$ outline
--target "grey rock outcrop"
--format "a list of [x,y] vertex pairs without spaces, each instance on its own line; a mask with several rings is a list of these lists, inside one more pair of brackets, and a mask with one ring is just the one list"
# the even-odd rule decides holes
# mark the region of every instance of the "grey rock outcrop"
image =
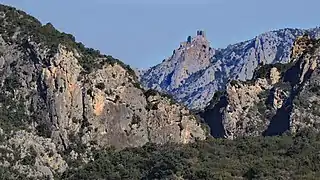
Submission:
[[37,178],[35,179],[46,177],[50,179],[54,179],[54,173],[61,173],[65,171],[68,166],[66,162],[59,153],[57,148],[50,138],[44,138],[25,131],[17,131],[13,136],[9,138],[7,142],[3,142],[2,148],[2,152],[7,152],[1,155],[5,158],[6,166],[12,166],[12,169],[17,170],[20,174],[24,174],[28,178]]
[[320,124],[319,113],[319,73],[320,45],[319,40],[314,40],[307,36],[302,36],[297,39],[292,50],[292,57],[290,63],[284,64],[279,63],[259,66],[255,72],[251,81],[238,81],[234,80],[228,83],[225,91],[216,93],[210,104],[201,114],[211,128],[211,134],[216,137],[225,137],[231,139],[246,136],[256,136],[263,135],[267,136],[280,135],[286,132],[296,133],[304,129],[311,129],[315,131],[319,131],[319,122]]

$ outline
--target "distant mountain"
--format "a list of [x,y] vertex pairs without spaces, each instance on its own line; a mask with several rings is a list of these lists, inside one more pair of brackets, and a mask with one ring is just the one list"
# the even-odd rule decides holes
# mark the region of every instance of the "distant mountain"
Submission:
[[320,36],[320,28],[306,29],[291,29],[287,28],[269,32],[260,35],[250,40],[232,45],[230,45],[226,48],[222,49],[214,49],[210,47],[210,44],[203,31],[198,31],[195,37],[188,37],[186,41],[181,43],[179,48],[174,50],[172,56],[166,59],[161,63],[157,65],[139,73],[141,82],[145,87],[159,90],[173,95],[175,99],[193,109],[202,109],[206,107],[216,91],[225,89],[228,81],[232,79],[245,80],[252,78],[255,69],[260,64],[285,63],[290,59],[291,49],[294,41],[297,37],[306,33],[310,34],[313,38]]

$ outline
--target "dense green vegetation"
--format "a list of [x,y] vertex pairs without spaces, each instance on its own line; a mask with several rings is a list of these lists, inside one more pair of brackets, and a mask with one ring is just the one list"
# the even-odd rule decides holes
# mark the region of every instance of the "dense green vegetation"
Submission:
[[19,129],[23,129],[25,128],[27,123],[30,120],[27,114],[26,115],[25,107],[23,103],[23,101],[16,100],[10,95],[8,95],[4,93],[0,93],[0,107],[1,105],[0,112],[0,126],[5,132],[9,132],[13,130],[13,131]]
[[23,97],[15,97],[14,92],[19,89],[21,85],[19,81],[19,77],[15,75],[11,75],[5,79],[2,87],[0,87],[0,126],[5,132],[9,132],[13,130],[19,129],[23,129],[29,121],[29,117],[26,112]]
[[11,169],[12,168],[0,166],[0,179],[3,180],[11,180],[24,179],[28,179],[23,175],[21,174],[16,171]]
[[91,161],[87,164],[77,169],[70,170],[64,173],[61,177],[63,179],[165,179],[177,179],[181,178],[188,179],[317,179],[320,174],[320,134],[315,134],[309,131],[304,131],[294,136],[285,135],[278,137],[267,137],[243,138],[235,140],[217,139],[212,139],[187,145],[183,145],[169,144],[162,146],[150,144],[140,148],[130,148],[119,151],[112,149],[94,152],[94,157],[95,161]]

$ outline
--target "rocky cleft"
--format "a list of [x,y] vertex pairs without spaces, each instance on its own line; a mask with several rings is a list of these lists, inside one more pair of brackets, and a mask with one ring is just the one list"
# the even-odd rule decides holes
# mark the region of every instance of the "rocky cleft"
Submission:
[[225,137],[231,139],[246,136],[257,136],[262,135],[267,136],[280,135],[286,132],[296,133],[305,129],[311,129],[318,131],[319,127],[318,106],[318,90],[320,86],[317,85],[318,78],[320,50],[319,41],[305,35],[298,38],[292,49],[292,56],[290,63],[284,64],[276,63],[278,64],[261,65],[256,69],[252,79],[249,81],[239,81],[233,80],[229,82],[225,91],[215,93],[214,97],[211,101],[209,106],[200,114],[210,126],[212,135],[216,137]]

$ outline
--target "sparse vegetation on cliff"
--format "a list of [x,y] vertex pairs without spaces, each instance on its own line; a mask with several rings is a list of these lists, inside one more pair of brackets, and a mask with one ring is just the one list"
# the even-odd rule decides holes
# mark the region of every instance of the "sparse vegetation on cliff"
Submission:
[[262,78],[270,79],[270,71],[273,67],[277,68],[277,70],[281,73],[281,77],[293,64],[294,63],[285,63],[287,64],[279,63],[277,63],[273,64],[268,64],[258,67],[254,72],[253,79]]
[[170,101],[171,104],[177,103],[173,96],[169,94],[163,93],[153,89],[149,89],[149,90],[144,91],[144,94],[146,98],[151,97],[149,96],[154,96],[158,95],[166,98]]
[[116,63],[125,68],[130,75],[136,78],[134,71],[130,67],[119,60],[114,58],[111,56],[103,55],[97,50],[90,48],[85,47],[82,43],[75,41],[75,37],[73,35],[61,32],[54,28],[54,26],[50,23],[43,25],[38,20],[24,12],[8,6],[0,5],[0,11],[5,13],[1,15],[5,18],[0,18],[0,23],[2,24],[0,27],[0,34],[8,43],[27,42],[30,40],[39,43],[43,46],[48,48],[52,54],[56,53],[59,44],[64,45],[67,49],[72,50],[74,49],[81,53],[82,56],[79,61],[84,70],[83,74],[90,73],[95,69],[100,68],[105,64],[110,64],[112,65]]

